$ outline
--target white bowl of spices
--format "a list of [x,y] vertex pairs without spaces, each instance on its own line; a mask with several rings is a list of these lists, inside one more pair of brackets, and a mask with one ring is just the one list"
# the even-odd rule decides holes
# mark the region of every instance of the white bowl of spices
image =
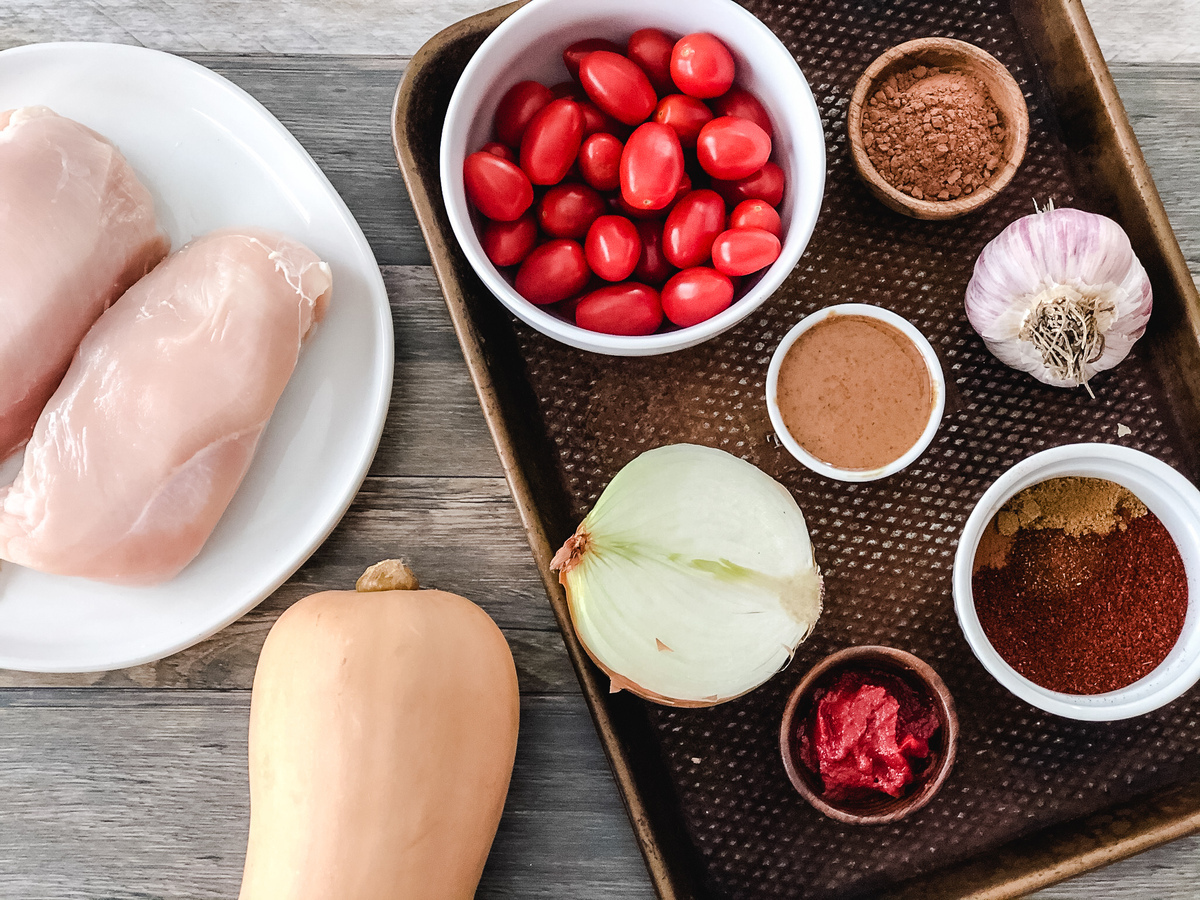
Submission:
[[908,466],[926,450],[940,424],[945,402],[945,380],[937,357],[925,336],[903,317],[874,305],[851,303],[828,307],[804,318],[785,335],[773,355],[767,374],[767,407],[773,427],[784,448],[809,469],[827,477],[846,482],[865,482],[884,478]]
[[953,590],[958,621],[973,652],[990,674],[1017,697],[1044,711],[1078,720],[1111,721],[1148,713],[1175,699],[1200,680],[1200,490],[1163,461],[1125,446],[1077,443],[1040,452],[1009,469],[984,494],[965,524],[954,563]]

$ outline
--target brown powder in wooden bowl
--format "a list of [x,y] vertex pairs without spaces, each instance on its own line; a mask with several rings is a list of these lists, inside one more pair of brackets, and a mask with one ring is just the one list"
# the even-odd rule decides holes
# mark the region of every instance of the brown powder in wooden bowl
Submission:
[[863,145],[873,166],[890,185],[919,200],[949,200],[970,194],[987,182],[1001,163],[1005,131],[996,106],[984,85],[978,79],[960,72],[919,65],[887,78],[864,106],[862,124]]

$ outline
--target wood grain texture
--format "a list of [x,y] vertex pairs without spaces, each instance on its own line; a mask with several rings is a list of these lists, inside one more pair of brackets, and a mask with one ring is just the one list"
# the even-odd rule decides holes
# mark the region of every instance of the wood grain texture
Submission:
[[[385,3],[373,0],[195,0],[0,0],[0,48],[37,41],[82,40],[139,44],[180,53],[289,53],[411,56],[431,35],[460,19],[499,4],[493,0],[444,0],[438,3]],[[1121,63],[1200,63],[1200,6],[1190,0],[1085,0],[1084,5],[1107,59]]]
[[[5,900],[230,898],[237,895],[248,827],[247,733],[249,696],[246,692],[41,690],[0,692],[0,894]],[[581,696],[523,696],[521,731],[511,789],[493,851],[478,898],[617,898],[651,900],[653,894]]]

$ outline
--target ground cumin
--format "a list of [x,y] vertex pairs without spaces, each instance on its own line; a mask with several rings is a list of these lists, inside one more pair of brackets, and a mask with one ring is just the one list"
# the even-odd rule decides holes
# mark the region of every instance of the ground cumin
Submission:
[[1005,134],[996,106],[986,88],[974,76],[932,67],[918,66],[887,78],[863,110],[862,129],[863,143],[872,164],[889,184],[917,199],[948,200],[971,194],[989,180],[1000,163]]

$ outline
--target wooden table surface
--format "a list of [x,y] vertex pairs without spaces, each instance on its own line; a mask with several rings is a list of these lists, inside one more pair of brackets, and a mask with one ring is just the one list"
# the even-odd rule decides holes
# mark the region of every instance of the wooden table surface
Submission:
[[[393,93],[411,55],[440,28],[494,4],[487,0],[0,0],[0,49],[41,41],[76,40],[133,43],[182,54],[228,77],[254,95],[296,135],[340,191],[373,247],[391,296],[396,336],[395,387],[383,440],[368,478],[342,524],[301,570],[261,606],[213,638],[156,664],[95,675],[43,675],[0,671],[0,900],[55,898],[231,898],[238,892],[248,820],[246,737],[249,689],[259,649],[272,622],[292,601],[317,589],[350,587],[365,564],[394,554],[408,557],[424,582],[480,601],[505,631],[517,662],[523,695],[520,745],[508,803],[478,895],[483,898],[614,898],[651,900],[653,891],[549,610],[452,330],[389,145],[389,114]],[[1200,271],[1200,3],[1196,0],[1087,0],[1085,4],[1194,276]],[[1039,898],[1193,898],[1200,893],[1200,841],[1197,835],[1043,891]]]

